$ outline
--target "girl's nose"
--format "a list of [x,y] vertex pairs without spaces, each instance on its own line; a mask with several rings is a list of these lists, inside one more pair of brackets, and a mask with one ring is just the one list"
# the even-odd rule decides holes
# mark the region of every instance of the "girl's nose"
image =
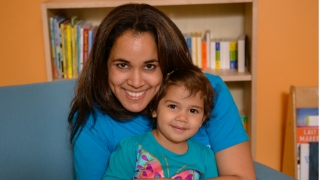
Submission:
[[181,111],[180,110],[175,119],[176,121],[187,122],[188,120],[187,112]]

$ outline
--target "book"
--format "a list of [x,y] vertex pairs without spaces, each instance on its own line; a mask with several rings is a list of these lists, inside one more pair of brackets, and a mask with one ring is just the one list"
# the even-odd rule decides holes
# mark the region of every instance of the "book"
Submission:
[[207,61],[206,66],[206,68],[211,68],[211,60],[210,62],[211,56],[211,51],[210,53],[211,47],[211,34],[210,30],[206,30],[205,33],[204,40],[206,43],[206,63]]
[[309,178],[309,144],[301,144],[300,147],[300,179],[303,180],[308,180]]
[[197,42],[197,34],[195,32],[191,32],[191,52],[192,60],[194,65],[197,65],[197,53],[196,55],[197,50],[196,46]]
[[202,53],[202,58],[201,56],[202,62],[201,60],[202,64],[201,67],[202,65],[202,70],[207,70],[207,43],[208,42],[204,41],[202,43],[202,49],[201,47]]
[[54,16],[54,28],[55,46],[55,52],[56,68],[57,74],[59,79],[63,77],[62,67],[62,63],[61,61],[62,57],[61,46],[60,48],[61,42],[60,25],[62,23],[67,19],[64,15],[58,15]]
[[298,108],[296,111],[297,126],[310,126],[315,125],[313,126],[318,126],[318,122],[319,110],[318,108]]
[[196,32],[196,62],[198,67],[202,69],[203,68],[202,65],[202,33],[200,32]]
[[210,44],[210,69],[216,69],[216,41],[215,39],[211,39]]
[[310,142],[309,145],[309,180],[318,180],[319,178],[319,142]]
[[55,38],[55,32],[54,17],[50,17],[49,20],[50,35],[51,49],[51,56],[52,60],[51,58],[52,63],[51,61],[53,68],[53,76],[55,79],[58,78],[57,65],[56,59],[55,57],[56,53]]
[[216,59],[216,69],[220,69],[221,68],[220,65],[221,64],[220,61],[220,41],[218,40],[216,42],[216,47],[215,45],[216,49],[215,53],[216,51],[216,57],[215,55]]
[[311,116],[307,116],[305,120],[306,121],[306,125],[309,126],[319,126],[319,116],[315,115],[309,115]]
[[238,39],[237,47],[238,47],[237,53],[238,63],[238,72],[245,72],[245,67],[246,55],[245,51],[246,43],[246,36],[247,35],[243,34],[239,36]]
[[66,25],[70,23],[70,19],[66,18],[64,21],[59,24],[60,32],[60,48],[59,46],[60,52],[60,57],[59,55],[60,60],[62,76],[62,78],[66,78],[67,76],[67,68],[66,51]]
[[65,45],[66,46],[65,50],[66,56],[65,55],[66,61],[65,59],[66,63],[66,67],[67,71],[66,78],[72,78],[72,73],[73,75],[72,68],[72,53],[71,51],[72,47],[71,42],[72,44],[71,39],[71,25],[70,23],[66,25],[65,34],[66,38]]
[[192,47],[191,38],[189,34],[186,34],[184,35],[186,40],[187,46],[189,50],[189,52],[192,58]]
[[73,16],[71,19],[70,36],[71,36],[70,43],[70,54],[68,64],[68,68],[69,68],[71,72],[70,73],[68,69],[69,77],[67,78],[74,78],[78,76],[76,74],[77,68],[75,63],[76,59],[76,45],[77,47],[76,40],[76,33],[74,25],[78,22],[78,18],[77,16]]
[[89,41],[88,50],[89,55],[91,51],[91,50],[94,40],[95,35],[97,30],[97,26],[92,26],[92,27],[89,31],[89,35],[88,40],[89,38],[88,43]]
[[315,142],[319,142],[319,126],[308,126],[308,120],[310,116],[318,116],[319,112],[318,113],[318,108],[297,108],[296,111],[296,125],[297,123],[296,132],[296,140],[298,151],[297,158],[298,162],[297,163],[298,168],[300,168],[298,171],[299,176],[298,177],[299,180],[309,179],[309,144]]
[[237,41],[233,40],[231,40],[229,46],[230,44],[230,69],[237,69]]
[[230,69],[230,47],[229,43],[230,44],[228,40],[223,40],[221,41],[220,42],[220,68],[223,69]]
[[74,26],[75,31],[76,45],[76,50],[74,63],[75,69],[75,76],[78,76],[81,70],[82,52],[82,45],[81,38],[82,40],[81,32],[81,28],[85,21],[83,20],[78,20]]
[[83,57],[82,64],[84,65],[87,60],[88,56],[88,48],[89,42],[88,44],[89,38],[88,40],[89,36],[89,30],[92,26],[92,23],[90,22],[85,22],[83,26],[82,25],[83,33]]
[[317,127],[312,127],[304,126],[306,127],[301,126],[296,128],[296,140],[297,144],[305,144],[311,142],[318,142],[319,140],[319,128]]

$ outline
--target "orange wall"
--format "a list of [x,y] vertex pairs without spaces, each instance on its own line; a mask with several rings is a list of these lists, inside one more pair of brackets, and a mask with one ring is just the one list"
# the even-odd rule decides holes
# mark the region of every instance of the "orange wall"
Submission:
[[256,160],[279,170],[281,169],[281,155],[282,153],[287,104],[290,85],[309,86],[318,86],[318,0],[298,1],[300,0],[258,0],[258,38],[257,57],[258,61],[257,66],[257,131]]
[[[290,85],[318,85],[318,0],[301,1],[297,0],[258,0],[258,32],[257,95],[257,155],[256,160],[276,169],[280,170],[281,164],[281,154],[283,141],[284,127],[284,123],[286,116],[286,108]],[[0,86],[34,83],[46,81],[46,77],[40,3],[45,0],[31,0],[27,1],[11,0],[11,1],[0,1],[0,22],[1,26],[0,31],[0,51],[1,55],[0,62]]]
[[0,33],[0,86],[9,85],[25,84],[37,82],[42,82],[46,81],[46,72],[44,51],[42,27],[41,10],[40,3],[44,0],[26,0],[28,1],[12,0],[8,1],[2,0],[0,3],[0,25],[1,23]]

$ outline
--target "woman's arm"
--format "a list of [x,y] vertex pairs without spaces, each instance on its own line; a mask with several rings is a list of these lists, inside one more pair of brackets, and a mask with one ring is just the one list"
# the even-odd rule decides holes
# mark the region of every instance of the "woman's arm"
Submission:
[[120,141],[116,150],[111,154],[108,167],[105,174],[104,175],[103,180],[126,180],[133,179],[133,178],[135,174],[136,160],[138,152],[138,144],[135,138],[131,137],[121,140]]
[[[93,121],[93,116],[90,116],[87,123],[77,138],[74,144],[73,149],[74,164],[75,176],[77,180],[88,180],[86,179],[95,180],[101,180],[102,177],[106,170],[111,153],[111,146],[113,142],[110,142],[107,136],[106,132],[109,132],[108,127],[104,124],[102,124],[101,115],[100,117],[98,114],[95,125]],[[111,134],[107,135],[111,140],[112,138]]]
[[211,118],[206,125],[206,129],[209,139],[211,147],[215,154],[219,175],[218,179],[255,179],[255,174],[253,162],[249,143],[248,142],[248,137],[242,124],[237,107],[228,88],[225,84],[220,77],[206,74],[208,78],[212,84],[215,91],[214,109],[212,111]]
[[248,142],[244,142],[242,143],[241,143],[215,153],[218,168],[219,176],[220,177],[214,179],[219,180],[256,180],[254,166],[252,157],[250,147]]

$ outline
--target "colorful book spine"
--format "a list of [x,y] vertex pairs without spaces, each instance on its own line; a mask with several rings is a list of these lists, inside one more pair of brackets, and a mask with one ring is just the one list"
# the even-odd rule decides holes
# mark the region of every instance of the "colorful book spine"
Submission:
[[72,67],[73,67],[72,62],[72,53],[71,48],[72,50],[71,43],[71,24],[68,24],[66,27],[65,33],[66,35],[66,63],[67,73],[67,77],[65,77],[71,79],[73,74]]
[[84,23],[84,20],[80,20],[75,24],[75,28],[74,26],[76,33],[75,32],[76,44],[76,57],[74,63],[76,64],[74,65],[78,67],[76,69],[76,73],[77,77],[79,75],[81,71],[81,66],[82,68],[81,64],[82,60],[81,62],[82,52],[82,38],[83,36],[81,34],[82,28],[81,28]]
[[230,69],[237,69],[237,41],[230,41]]
[[89,30],[92,26],[92,23],[88,22],[87,22],[83,25],[82,29],[83,27],[83,60],[82,64],[84,65],[87,60],[88,56],[88,52],[89,52],[88,48],[89,42],[88,43],[89,39]]
[[60,25],[61,37],[61,46],[62,52],[63,72],[63,78],[68,78],[68,47],[67,49],[68,43],[68,38],[70,38],[70,36],[68,37],[67,27],[70,23],[70,19],[67,19],[65,22]]
[[208,66],[207,68],[207,60],[208,62],[207,57],[207,42],[205,41],[203,41],[201,45],[202,45],[202,49],[201,47],[202,53],[202,58],[201,56],[202,62],[201,60],[202,64],[202,70],[207,70]]
[[212,39],[210,42],[210,69],[216,69],[216,41]]
[[216,49],[216,69],[220,69],[221,68],[220,65],[220,41],[216,41],[216,47],[215,45]]
[[57,79],[58,77],[57,64],[58,66],[56,59],[56,54],[55,37],[55,19],[54,17],[50,17],[49,21],[50,25],[50,32],[51,48],[51,54],[53,69],[53,75],[54,79]]
[[186,42],[189,50],[190,55],[192,56],[192,44],[190,35],[186,34],[185,37]]
[[76,78],[77,76],[77,72],[76,53],[77,53],[76,51],[77,47],[75,33],[76,33],[75,29],[75,25],[78,21],[78,17],[77,16],[73,16],[71,19],[71,29],[70,33],[71,37],[71,55],[70,60],[71,60],[70,64],[70,68],[72,72],[71,74],[69,71],[70,77],[68,78]]

